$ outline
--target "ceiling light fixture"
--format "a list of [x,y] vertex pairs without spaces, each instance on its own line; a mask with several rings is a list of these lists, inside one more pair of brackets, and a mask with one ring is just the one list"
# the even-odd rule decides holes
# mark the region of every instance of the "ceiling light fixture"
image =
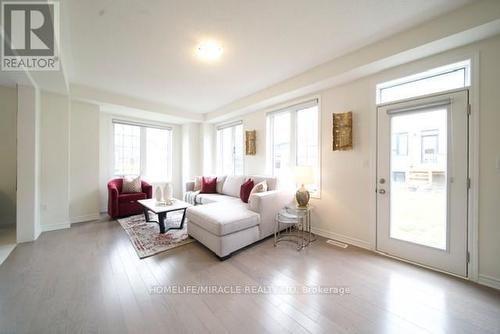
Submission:
[[220,45],[220,44],[214,41],[204,41],[199,44],[196,49],[196,52],[199,58],[204,60],[211,61],[218,59],[222,54],[223,53],[223,49]]

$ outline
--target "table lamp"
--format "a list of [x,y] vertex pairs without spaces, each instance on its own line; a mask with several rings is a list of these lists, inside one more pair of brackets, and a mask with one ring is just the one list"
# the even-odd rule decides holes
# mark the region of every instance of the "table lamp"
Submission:
[[315,181],[313,168],[310,166],[297,166],[294,170],[295,177],[297,184],[301,184],[301,186],[296,192],[295,196],[298,207],[301,208],[307,207],[310,198],[310,194],[308,190],[303,186],[306,185],[313,184]]

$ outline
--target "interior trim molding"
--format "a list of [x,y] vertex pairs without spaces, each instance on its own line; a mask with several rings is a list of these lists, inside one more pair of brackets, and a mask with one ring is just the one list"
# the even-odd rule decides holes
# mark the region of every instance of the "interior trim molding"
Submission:
[[313,233],[318,235],[329,239],[333,239],[339,241],[355,246],[372,251],[374,251],[376,247],[369,242],[359,239],[328,231],[324,229],[312,227],[312,231]]
[[70,223],[72,224],[86,222],[100,219],[100,214],[96,212],[97,213],[94,213],[70,217]]
[[57,230],[70,228],[71,224],[70,222],[62,222],[64,223],[52,224],[41,224],[40,228],[42,233],[45,232],[53,231]]
[[500,290],[500,279],[498,278],[496,278],[486,275],[479,274],[479,277],[477,282],[482,285],[484,285],[495,289]]

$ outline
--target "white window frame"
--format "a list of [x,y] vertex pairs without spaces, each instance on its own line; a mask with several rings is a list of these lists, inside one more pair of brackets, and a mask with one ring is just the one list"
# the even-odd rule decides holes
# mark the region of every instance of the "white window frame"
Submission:
[[290,162],[292,163],[292,167],[297,166],[297,112],[312,106],[317,106],[318,112],[318,165],[316,166],[317,170],[317,189],[311,193],[311,197],[321,199],[321,105],[319,96],[304,101],[271,111],[266,114],[267,157],[266,156],[267,166],[267,173],[275,176],[273,167],[275,163],[273,130],[274,128],[274,116],[283,113],[290,113]]
[[[383,90],[418,81],[424,80],[443,75],[457,71],[464,71],[464,85],[460,87],[454,88],[455,89],[469,87],[471,83],[471,73],[472,59],[466,59],[461,61],[456,62],[442,66],[437,67],[418,73],[392,80],[380,83],[376,85],[376,101],[377,105],[388,103],[392,103],[400,100],[396,100],[382,101],[382,94]],[[422,95],[414,95],[416,96],[406,97],[401,100],[404,100],[417,97]],[[441,89],[433,92],[427,93],[425,95],[441,92]]]
[[146,139],[146,128],[152,128],[166,130],[170,132],[170,140],[167,144],[168,148],[167,149],[170,155],[168,159],[167,170],[167,180],[147,180],[155,183],[163,183],[172,182],[173,169],[173,128],[167,125],[163,125],[144,123],[140,122],[130,121],[119,119],[112,119],[112,149],[113,159],[112,174],[116,177],[123,177],[127,175],[115,174],[116,159],[115,148],[115,124],[127,125],[132,126],[136,126],[140,128],[140,173],[139,173],[141,177],[145,176],[147,156]]
[[[216,148],[216,170],[218,174],[223,174],[223,168],[222,141],[219,141],[219,132],[226,129],[231,128],[231,145],[233,149],[232,158],[232,164],[233,170],[231,175],[244,175],[245,166],[244,165],[244,151],[243,142],[241,143],[242,153],[241,151],[242,162],[241,160],[242,166],[241,174],[236,174],[236,133],[235,128],[238,126],[242,126],[242,132],[244,132],[242,120],[232,122],[228,123],[220,124],[216,126],[215,134]],[[244,138],[241,139],[244,140]]]

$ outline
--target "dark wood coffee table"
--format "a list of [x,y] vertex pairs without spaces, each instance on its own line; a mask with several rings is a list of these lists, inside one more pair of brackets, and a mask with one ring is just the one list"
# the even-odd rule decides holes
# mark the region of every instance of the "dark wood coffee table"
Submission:
[[[157,205],[157,201],[154,199],[146,199],[144,200],[138,200],[138,203],[142,205],[143,207],[145,219],[148,223],[149,222],[159,223],[160,233],[163,234],[169,230],[178,229],[176,230],[183,229],[183,227],[186,213],[186,209],[192,205],[186,202],[180,200],[174,199],[173,205]],[[166,217],[168,212],[173,212],[175,211],[183,211],[183,213],[181,221],[180,226],[166,228],[165,223]],[[158,221],[150,220],[149,213],[150,211],[158,215]]]

